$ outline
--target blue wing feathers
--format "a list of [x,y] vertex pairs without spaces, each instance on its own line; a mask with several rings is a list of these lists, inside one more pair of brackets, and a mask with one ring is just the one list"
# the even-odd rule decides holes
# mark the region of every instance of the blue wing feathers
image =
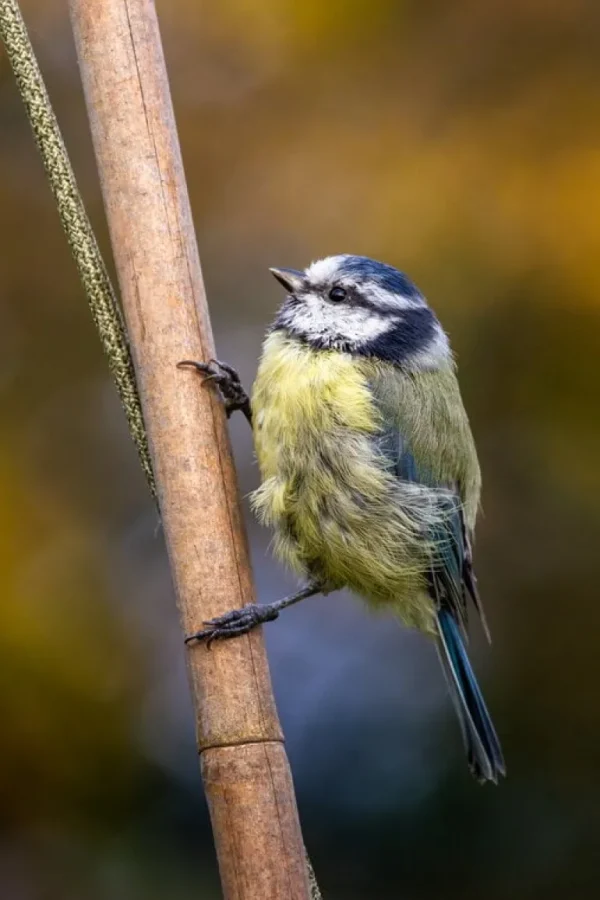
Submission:
[[478,780],[497,782],[499,777],[505,774],[505,765],[500,744],[468,657],[465,647],[467,636],[467,596],[471,599],[479,613],[485,633],[489,641],[489,632],[479,597],[472,567],[470,542],[465,525],[461,500],[457,493],[452,494],[452,486],[438,483],[415,459],[407,443],[397,427],[384,431],[378,440],[378,449],[398,478],[440,489],[440,503],[446,507],[444,516],[428,536],[435,549],[429,573],[429,589],[436,606],[438,623],[438,652],[460,723],[471,771]]

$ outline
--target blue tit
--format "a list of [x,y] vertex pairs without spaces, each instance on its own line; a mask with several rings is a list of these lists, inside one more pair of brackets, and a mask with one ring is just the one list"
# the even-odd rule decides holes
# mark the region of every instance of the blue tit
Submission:
[[420,291],[403,273],[388,265],[360,256],[336,255],[315,262],[305,270],[270,269],[288,293],[265,340],[251,400],[245,395],[235,371],[221,363],[191,363],[220,387],[228,412],[241,408],[251,422],[262,481],[252,500],[260,520],[274,530],[276,554],[307,582],[299,592],[274,603],[235,610],[214,620],[188,640],[210,640],[242,634],[257,624],[274,619],[283,608],[308,596],[348,587],[374,608],[392,612],[407,626],[418,628],[433,638],[460,722],[470,768],[477,780],[495,782],[506,772],[501,747],[466,652],[467,600],[472,602],[487,630],[473,572],[471,547],[480,494],[481,478],[475,446],[456,377],[455,365],[446,333]]

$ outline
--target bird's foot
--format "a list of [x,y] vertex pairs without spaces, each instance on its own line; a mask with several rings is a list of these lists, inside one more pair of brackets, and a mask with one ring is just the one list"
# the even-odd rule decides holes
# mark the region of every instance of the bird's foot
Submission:
[[251,424],[251,406],[249,397],[242,385],[237,371],[232,366],[212,358],[208,363],[190,360],[183,360],[177,364],[178,368],[190,367],[196,370],[203,378],[203,384],[211,382],[217,386],[222,397],[227,417],[228,419],[234,411],[241,410]]
[[279,614],[279,604],[259,605],[251,604],[241,609],[234,610],[205,622],[206,628],[186,637],[185,644],[205,641],[208,648],[213,640],[229,638],[245,634],[258,625],[276,619]]
[[207,647],[216,639],[225,639],[245,634],[258,625],[276,619],[282,610],[304,599],[324,591],[323,585],[312,581],[305,585],[293,594],[271,603],[262,605],[250,604],[241,609],[233,610],[213,619],[203,623],[206,628],[190,635],[185,638],[185,643],[206,641]]

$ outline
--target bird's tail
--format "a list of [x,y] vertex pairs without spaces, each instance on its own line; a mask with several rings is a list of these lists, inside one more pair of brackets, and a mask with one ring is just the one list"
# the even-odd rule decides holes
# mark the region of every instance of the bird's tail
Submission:
[[470,770],[479,782],[491,781],[497,783],[499,775],[506,775],[505,763],[499,741],[467,655],[460,629],[452,614],[447,610],[440,610],[438,614],[439,637],[438,642],[438,651],[462,729]]

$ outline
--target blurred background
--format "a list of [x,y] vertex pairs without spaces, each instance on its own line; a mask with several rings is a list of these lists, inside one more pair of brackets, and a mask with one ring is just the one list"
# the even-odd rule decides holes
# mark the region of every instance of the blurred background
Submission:
[[[451,336],[484,472],[484,512],[478,532],[475,563],[495,642],[489,650],[474,627],[473,657],[505,748],[509,777],[500,787],[479,788],[471,779],[434,651],[427,641],[342,595],[308,600],[265,629],[273,677],[297,789],[305,836],[326,900],[459,898],[585,898],[597,896],[600,822],[600,606],[598,598],[600,439],[598,408],[600,325],[600,7],[591,0],[429,0],[219,0],[157,0],[218,350],[251,384],[265,327],[282,297],[268,265],[302,267],[319,256],[342,252],[371,255],[405,269],[427,294]],[[199,776],[184,658],[163,542],[6,59],[0,54],[0,715],[0,894],[12,900],[130,900],[218,898],[218,876]],[[100,242],[110,251],[64,0],[23,0],[22,5]],[[296,583],[269,557],[269,536],[254,523],[245,506],[261,600],[272,600]],[[240,416],[231,426],[243,495],[258,482],[250,436]]]

